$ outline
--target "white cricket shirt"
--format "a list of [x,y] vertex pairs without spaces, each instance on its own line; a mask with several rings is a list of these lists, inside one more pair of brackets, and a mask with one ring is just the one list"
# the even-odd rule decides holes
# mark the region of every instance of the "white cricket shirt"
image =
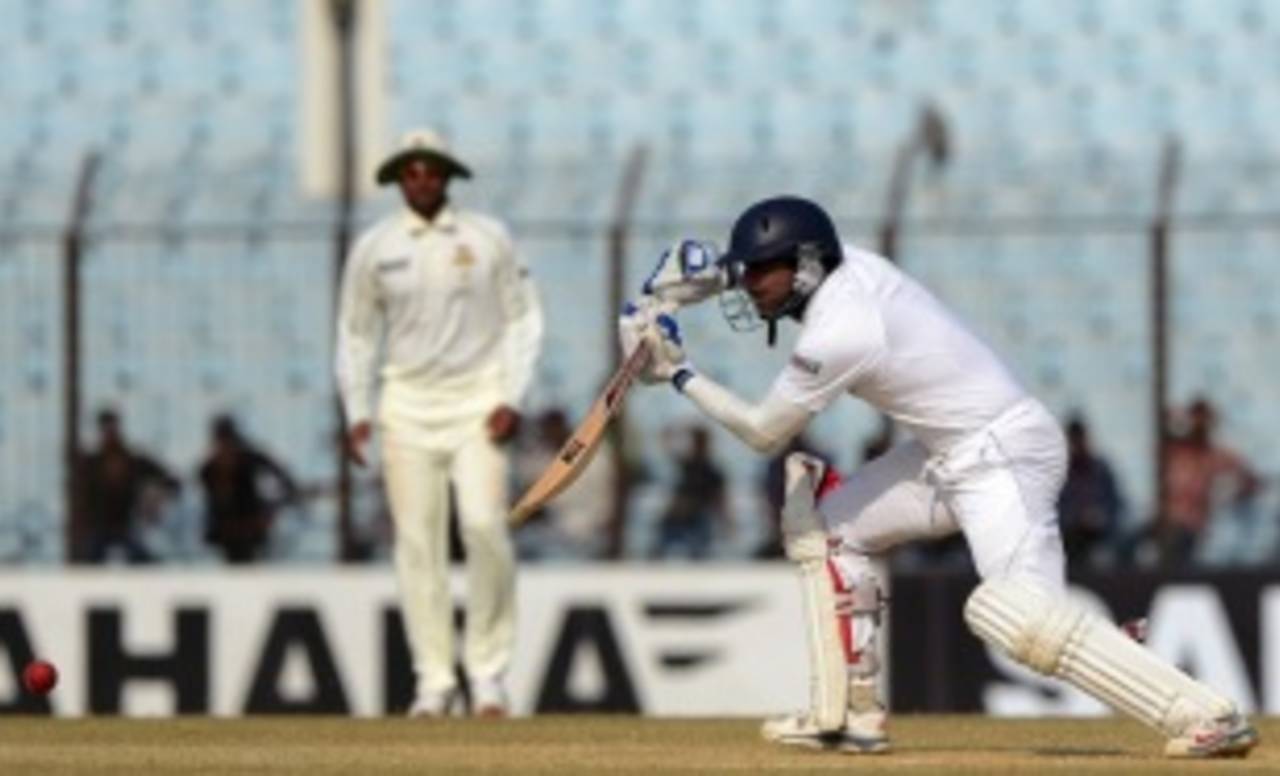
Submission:
[[370,419],[380,342],[384,347],[380,377],[396,384],[398,398],[412,397],[416,416],[425,421],[443,423],[452,417],[491,409],[502,402],[517,408],[531,380],[541,346],[543,322],[537,293],[501,222],[486,216],[447,205],[430,223],[407,207],[381,220],[363,233],[351,251],[344,270],[337,324],[336,373],[349,425]]
[[770,395],[818,413],[844,392],[855,395],[902,424],[933,452],[942,452],[968,434],[977,431],[1027,394],[992,350],[937,301],[926,289],[878,255],[845,245],[843,262],[829,275],[809,300],[793,354],[773,385]]

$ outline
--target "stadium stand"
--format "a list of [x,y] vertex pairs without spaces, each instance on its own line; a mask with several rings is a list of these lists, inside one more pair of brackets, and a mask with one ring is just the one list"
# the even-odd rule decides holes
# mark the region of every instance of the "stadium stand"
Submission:
[[[548,312],[547,354],[532,403],[583,409],[604,377],[612,340],[606,309],[605,227],[623,160],[638,141],[651,151],[630,248],[632,287],[664,243],[688,232],[723,240],[731,216],[752,199],[784,189],[816,196],[838,213],[847,235],[872,246],[895,153],[926,103],[937,105],[949,128],[952,157],[943,169],[915,169],[899,259],[974,322],[1057,413],[1084,410],[1137,504],[1151,501],[1147,257],[1160,140],[1176,133],[1186,161],[1175,206],[1173,326],[1175,398],[1208,392],[1226,407],[1224,433],[1267,473],[1280,469],[1280,450],[1270,443],[1280,412],[1264,393],[1279,378],[1271,359],[1280,329],[1273,275],[1280,187],[1273,130],[1280,111],[1280,11],[1261,0],[901,2],[831,3],[802,0],[386,1],[388,124],[397,130],[427,122],[445,131],[480,175],[460,196],[509,218],[542,286]],[[57,230],[65,224],[77,165],[89,147],[103,151],[85,267],[85,408],[118,403],[132,432],[181,470],[200,455],[207,416],[229,407],[307,482],[332,478],[330,208],[297,194],[299,11],[296,2],[0,2],[7,23],[0,28],[0,99],[6,107],[0,141],[0,361],[18,366],[0,371],[0,525],[46,515],[51,534],[61,513],[60,308]],[[690,337],[702,367],[750,393],[763,391],[776,354],[761,358],[754,338],[725,331],[713,309],[689,314]],[[847,467],[876,418],[842,409],[837,435],[819,440]],[[692,417],[673,396],[651,394],[631,405],[638,427],[657,429]],[[726,439],[716,444],[745,502],[760,461]],[[327,558],[332,546],[315,540],[298,551]],[[640,449],[656,463],[657,439],[646,432]],[[41,559],[58,558],[58,541],[46,541]]]

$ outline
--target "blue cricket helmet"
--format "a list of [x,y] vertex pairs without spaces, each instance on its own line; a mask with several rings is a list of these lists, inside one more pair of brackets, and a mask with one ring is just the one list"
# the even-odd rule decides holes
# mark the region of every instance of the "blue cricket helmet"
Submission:
[[798,260],[800,248],[807,246],[819,256],[825,270],[830,271],[840,263],[842,256],[839,236],[832,220],[822,207],[809,200],[793,196],[781,196],[760,201],[747,208],[738,218],[733,226],[728,248],[720,261],[730,273],[730,277],[736,279],[746,267],[779,259]]

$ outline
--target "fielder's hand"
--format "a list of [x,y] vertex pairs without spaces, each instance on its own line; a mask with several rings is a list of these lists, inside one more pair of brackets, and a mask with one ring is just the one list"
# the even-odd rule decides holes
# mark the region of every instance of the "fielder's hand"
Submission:
[[670,246],[662,253],[654,270],[642,286],[642,293],[673,306],[685,306],[697,303],[717,294],[728,286],[728,274],[718,265],[719,251],[713,242],[688,239],[682,239]]
[[513,438],[518,431],[521,421],[521,415],[514,409],[506,405],[501,405],[488,416],[487,425],[490,440],[498,444],[502,444]]
[[359,422],[350,428],[346,437],[346,445],[347,453],[356,465],[362,467],[366,465],[366,460],[364,452],[365,447],[372,435],[372,424],[368,420]]

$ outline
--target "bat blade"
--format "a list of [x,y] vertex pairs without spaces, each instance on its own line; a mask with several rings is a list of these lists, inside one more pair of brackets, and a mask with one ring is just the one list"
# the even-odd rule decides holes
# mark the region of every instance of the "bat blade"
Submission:
[[595,401],[585,417],[553,459],[515,505],[509,516],[509,522],[513,527],[521,524],[548,502],[575,482],[593,458],[599,447],[609,423],[619,410],[629,388],[649,359],[649,343],[643,340],[617,370],[602,393]]

